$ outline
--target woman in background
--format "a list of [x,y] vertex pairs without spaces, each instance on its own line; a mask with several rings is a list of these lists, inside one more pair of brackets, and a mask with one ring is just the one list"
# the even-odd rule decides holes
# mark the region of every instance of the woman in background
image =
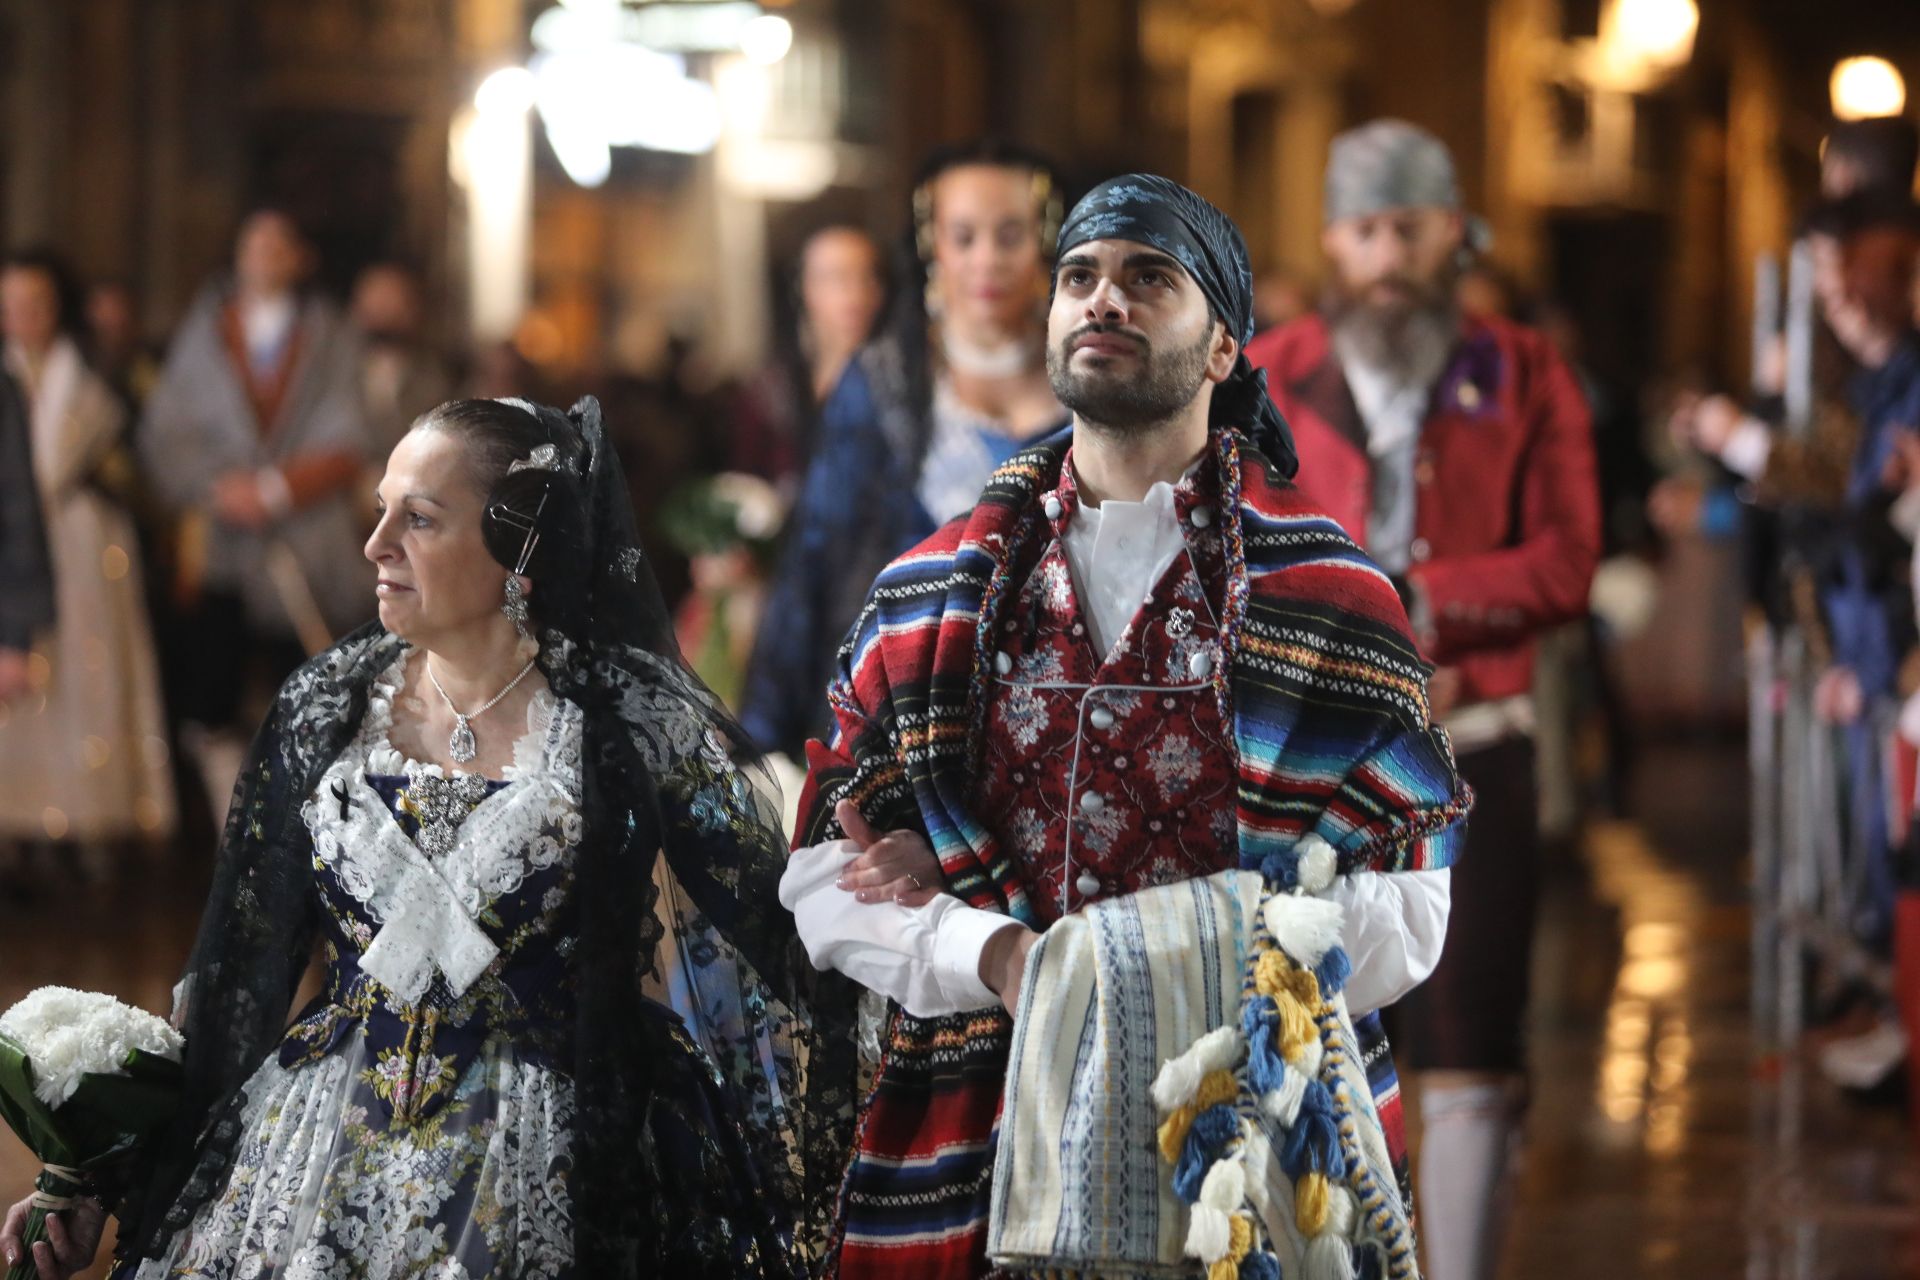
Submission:
[[885,330],[855,357],[822,409],[818,445],[806,472],[747,678],[741,722],[760,747],[797,758],[806,739],[823,734],[828,723],[825,691],[839,646],[879,569],[939,527],[972,508],[992,471],[1027,444],[1066,425],[1068,416],[1052,395],[1045,368],[1045,318],[1052,247],[1062,217],[1064,192],[1056,172],[1032,152],[985,140],[941,150],[924,165],[914,186],[912,238],[894,312]]
[[127,512],[103,492],[103,472],[122,446],[126,410],[104,379],[90,369],[74,335],[79,298],[60,262],[46,254],[13,255],[0,269],[0,332],[5,338],[5,364],[28,406],[35,481],[48,532],[57,607],[57,626],[42,635],[30,663],[33,688],[0,711],[0,840],[77,842],[88,871],[103,871],[109,847],[130,841],[159,842],[173,833],[176,813],[153,640],[144,597],[136,531]]

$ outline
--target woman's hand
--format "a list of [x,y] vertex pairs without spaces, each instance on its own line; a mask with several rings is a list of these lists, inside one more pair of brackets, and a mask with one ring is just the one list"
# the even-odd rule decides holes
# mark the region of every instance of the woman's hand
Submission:
[[851,801],[839,801],[834,815],[849,839],[863,850],[844,867],[836,887],[853,892],[857,900],[870,903],[891,900],[912,908],[925,905],[941,892],[943,883],[940,865],[924,837],[910,830],[877,833]]
[[[75,1201],[69,1209],[46,1216],[47,1239],[33,1245],[32,1258],[40,1280],[65,1280],[91,1266],[97,1253],[107,1217],[105,1209],[93,1198],[83,1197]],[[12,1205],[0,1227],[0,1250],[10,1267],[25,1262],[26,1252],[22,1237],[31,1202],[30,1197]]]

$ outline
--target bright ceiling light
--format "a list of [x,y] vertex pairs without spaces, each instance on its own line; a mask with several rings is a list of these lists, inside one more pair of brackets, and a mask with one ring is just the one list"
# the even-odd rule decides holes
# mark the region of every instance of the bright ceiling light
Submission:
[[1694,0],[1615,0],[1602,43],[1614,44],[1626,59],[1659,69],[1672,69],[1683,65],[1690,59],[1701,16]]
[[683,59],[630,44],[610,44],[592,50],[537,54],[533,60],[539,110],[555,154],[574,181],[589,188],[605,182],[611,171],[611,147],[622,146],[697,155],[712,150],[721,132],[721,106],[712,85],[686,76]]
[[739,34],[739,46],[742,53],[749,61],[761,65],[771,65],[780,61],[790,50],[793,40],[793,30],[789,21],[780,15],[764,14],[744,24]]
[[1905,83],[1899,71],[1885,59],[1873,56],[1843,58],[1835,67],[1829,83],[1833,113],[1840,120],[1856,120],[1899,115],[1904,111],[1906,100]]

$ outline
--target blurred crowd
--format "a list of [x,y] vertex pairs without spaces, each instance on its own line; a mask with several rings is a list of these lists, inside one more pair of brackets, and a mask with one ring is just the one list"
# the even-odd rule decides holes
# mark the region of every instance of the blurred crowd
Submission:
[[[219,823],[244,744],[271,692],[302,658],[372,615],[362,543],[372,523],[371,491],[388,451],[421,412],[455,395],[600,396],[619,441],[657,576],[675,608],[685,654],[761,744],[794,763],[827,722],[823,690],[839,643],[875,573],[893,556],[971,505],[994,466],[1068,420],[1049,388],[1042,357],[1051,242],[1071,195],[1067,178],[1044,157],[999,141],[943,147],[921,166],[897,238],[830,221],[809,233],[776,283],[774,351],[765,368],[737,380],[709,377],[692,339],[675,339],[661,373],[551,388],[509,342],[450,359],[437,342],[421,273],[405,261],[375,261],[360,271],[343,306],[319,287],[331,272],[291,211],[259,207],[238,225],[230,264],[210,279],[164,345],[146,341],[140,299],[120,280],[83,280],[56,254],[31,249],[7,256],[0,281],[10,431],[33,463],[0,467],[0,488],[15,519],[31,508],[50,554],[57,610],[22,585],[7,592],[0,619],[0,881],[22,892],[42,869],[99,877],[128,849],[165,847],[184,829],[193,848]],[[1476,257],[1448,276],[1461,313],[1533,320],[1557,342],[1597,405],[1610,395],[1580,364],[1577,327],[1566,310],[1525,300],[1489,260]],[[1601,423],[1602,478],[1614,506],[1638,512],[1645,456],[1633,421]],[[1256,324],[1266,332],[1313,315],[1324,300],[1319,281],[1278,269],[1255,281]]]
[[[1763,321],[1757,330],[1751,394],[1694,393],[1681,396],[1668,418],[1673,442],[1696,461],[1654,489],[1648,508],[1667,535],[1711,534],[1739,545],[1752,627],[1750,677],[1759,689],[1749,733],[1769,745],[1791,730],[1796,699],[1809,704],[1816,734],[1832,735],[1835,767],[1821,768],[1793,742],[1755,784],[1757,791],[1787,796],[1778,827],[1808,814],[1807,848],[1843,850],[1830,906],[1840,928],[1811,948],[1818,972],[1850,976],[1820,983],[1810,1013],[1828,1028],[1818,1061],[1835,1084],[1864,1092],[1897,1091],[1920,1004],[1920,854],[1915,845],[1915,751],[1920,748],[1920,629],[1915,626],[1916,539],[1920,539],[1920,275],[1920,208],[1912,199],[1920,133],[1905,119],[1885,118],[1839,126],[1823,151],[1820,198],[1802,217],[1797,236],[1805,302],[1778,333]],[[1789,861],[1803,848],[1799,831],[1761,829],[1755,840],[1781,842]]]

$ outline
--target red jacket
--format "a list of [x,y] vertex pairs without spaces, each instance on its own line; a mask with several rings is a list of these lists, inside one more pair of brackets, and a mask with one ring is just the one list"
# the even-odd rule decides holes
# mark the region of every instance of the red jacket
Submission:
[[[1420,435],[1415,473],[1418,501],[1409,580],[1430,607],[1430,623],[1420,643],[1430,661],[1461,670],[1463,704],[1524,693],[1530,690],[1535,633],[1584,614],[1602,542],[1590,411],[1574,378],[1542,335],[1502,321],[1466,321],[1451,363],[1436,384]],[[1372,467],[1359,414],[1322,318],[1314,314],[1260,336],[1246,350],[1252,363],[1267,370],[1270,393],[1294,431],[1301,462],[1296,484],[1364,545],[1371,504]]]

